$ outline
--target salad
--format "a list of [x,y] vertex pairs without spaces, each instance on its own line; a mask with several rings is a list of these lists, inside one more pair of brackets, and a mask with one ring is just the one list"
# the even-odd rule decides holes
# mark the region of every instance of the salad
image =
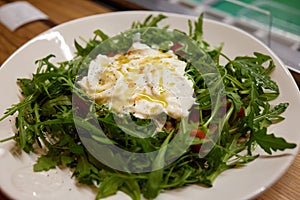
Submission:
[[[222,45],[213,48],[203,39],[202,14],[196,22],[189,21],[189,34],[178,31],[168,31],[168,27],[159,27],[159,22],[166,18],[164,15],[151,16],[142,21],[133,23],[131,29],[118,36],[110,37],[100,30],[95,31],[95,37],[81,45],[75,40],[76,56],[72,60],[59,63],[50,62],[54,55],[50,55],[37,61],[37,69],[31,78],[19,78],[17,82],[23,95],[23,100],[7,109],[0,121],[12,115],[17,114],[15,126],[17,131],[14,136],[0,141],[15,140],[17,145],[27,153],[44,150],[33,167],[35,171],[49,170],[56,167],[69,168],[77,182],[97,187],[96,200],[107,197],[122,191],[133,199],[139,199],[143,196],[148,199],[154,199],[162,192],[195,184],[212,188],[215,179],[226,170],[243,166],[260,156],[254,150],[260,148],[270,155],[274,151],[295,148],[296,145],[268,132],[268,127],[283,120],[282,113],[288,108],[288,103],[270,104],[280,93],[279,88],[269,75],[275,67],[271,57],[257,52],[252,56],[239,56],[232,60],[222,53]],[[97,157],[100,150],[114,158],[118,160],[117,165],[107,165],[104,153]],[[116,150],[118,148],[132,153],[128,157]],[[141,154],[154,155],[140,159],[135,156]],[[151,32],[152,37],[138,35],[145,32]],[[205,70],[201,71],[198,66],[205,66]],[[153,84],[145,84],[145,80]],[[142,63],[147,60],[143,68]]]

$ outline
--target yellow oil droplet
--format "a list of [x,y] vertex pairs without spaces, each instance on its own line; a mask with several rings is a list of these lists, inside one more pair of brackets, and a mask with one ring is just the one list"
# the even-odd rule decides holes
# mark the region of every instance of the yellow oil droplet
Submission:
[[161,95],[165,92],[165,90],[163,86],[163,77],[161,76],[159,80],[159,87],[158,88],[160,96]]
[[158,107],[153,107],[150,109],[150,113],[156,113],[158,109]]
[[138,68],[129,66],[128,68],[127,66],[127,71],[129,72],[133,72],[137,73],[141,70],[139,69]]
[[155,96],[147,94],[141,94],[143,93],[139,94],[138,93],[139,99],[143,99],[147,101],[152,102],[158,103],[163,105],[163,107],[167,107],[168,105],[168,103],[165,98],[159,96]]
[[164,62],[162,63],[166,66],[169,66],[170,64],[170,62]]
[[173,82],[168,84],[171,88],[172,87],[176,84]]
[[120,65],[125,64],[131,61],[130,60],[126,55],[121,55],[115,60],[118,61]]

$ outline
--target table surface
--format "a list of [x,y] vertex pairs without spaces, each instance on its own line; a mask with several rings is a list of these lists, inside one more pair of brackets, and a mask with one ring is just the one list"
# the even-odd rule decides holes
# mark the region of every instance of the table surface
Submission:
[[[104,4],[97,3],[90,0],[53,0],[49,1],[43,0],[27,0],[33,5],[38,8],[49,16],[49,20],[31,22],[19,28],[13,32],[10,31],[0,23],[0,65],[16,50],[23,44],[40,33],[49,29],[56,25],[63,23],[70,20],[86,16],[116,11],[113,7],[108,6]],[[258,196],[255,200],[293,200],[300,199],[300,152],[294,162],[283,176],[271,187]],[[298,84],[300,83],[300,74],[292,73]],[[14,1],[10,0],[0,0],[0,6]],[[4,194],[0,192],[0,200],[7,200],[8,198]]]

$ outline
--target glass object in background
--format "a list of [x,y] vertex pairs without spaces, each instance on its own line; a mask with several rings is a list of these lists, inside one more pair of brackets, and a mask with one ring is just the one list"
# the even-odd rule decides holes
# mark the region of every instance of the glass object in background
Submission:
[[[300,0],[290,0],[286,1],[278,0],[263,0],[265,1],[257,0],[221,0],[223,1],[218,1],[210,5],[212,8],[218,11],[226,13],[238,19],[244,19],[249,20],[250,23],[258,24],[264,27],[270,27],[270,20],[266,15],[266,13],[270,13],[272,19],[271,23],[272,27],[272,32],[285,35],[286,37],[300,38]],[[251,7],[255,8],[257,9],[248,9]],[[258,10],[264,11],[266,12],[258,12]],[[245,4],[247,6],[241,6]]]
[[[232,23],[237,26],[241,26],[242,25],[247,26],[251,25],[258,28],[258,29],[255,29],[256,33],[256,35],[259,34],[260,37],[263,40],[270,46],[271,35],[272,27],[272,12],[257,7],[249,3],[251,0],[238,1],[234,0],[227,0],[223,1],[219,1],[211,5],[211,7],[217,11],[226,13],[233,17],[234,21],[237,21]],[[259,33],[256,31],[258,30],[259,30]]]

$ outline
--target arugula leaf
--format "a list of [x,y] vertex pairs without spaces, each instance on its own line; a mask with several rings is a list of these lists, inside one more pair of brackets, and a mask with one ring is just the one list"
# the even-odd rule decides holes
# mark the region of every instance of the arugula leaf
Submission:
[[169,135],[163,143],[159,152],[157,156],[153,162],[153,171],[149,174],[147,183],[146,183],[144,188],[143,191],[144,196],[151,199],[156,197],[159,193],[161,189],[160,184],[162,182],[163,178],[163,174],[164,170],[163,168],[163,164],[165,160],[165,156],[167,149],[167,145],[172,136],[172,134],[169,134]]
[[[271,57],[262,54],[256,53],[254,53],[255,57],[248,57],[246,56],[242,57],[238,57],[233,61],[230,63],[239,69],[243,75],[245,75],[249,77],[256,85],[259,88],[267,90],[268,89],[278,94],[279,90],[277,84],[268,75],[275,67],[272,61],[271,62]],[[268,63],[269,62],[270,62],[267,68],[264,68],[263,65]]]
[[102,41],[104,41],[108,39],[110,37],[107,35],[102,31],[98,29],[99,30],[94,31],[94,33],[95,35],[100,37]]
[[125,180],[124,184],[120,187],[121,192],[122,191],[131,197],[132,200],[140,200],[141,198],[141,193],[139,184],[137,180],[131,179],[125,179]]
[[143,22],[133,22],[132,26],[130,27],[133,29],[138,29],[148,27],[158,27],[158,23],[164,19],[168,17],[162,14],[158,14],[160,15],[153,17],[153,15],[149,15]]
[[50,169],[54,168],[58,165],[58,161],[53,157],[52,156],[50,157],[46,156],[43,156],[39,157],[36,164],[34,164],[34,171],[39,172],[37,171],[42,171],[46,170],[46,171]]
[[117,175],[110,175],[112,176],[108,176],[100,183],[98,193],[96,197],[96,199],[99,199],[107,197],[117,193],[117,192],[121,187],[124,184],[125,180],[121,178]]
[[[98,170],[88,159],[86,155],[82,156],[81,155],[78,159],[78,164],[77,162],[76,168],[73,175],[76,176],[77,180],[81,183],[88,184],[88,185],[92,185],[94,184],[93,181],[95,173],[96,175],[98,174]],[[96,178],[95,180],[97,180]]]
[[265,134],[267,133],[267,129],[265,128],[263,128],[257,132],[254,132],[253,134],[253,138],[259,145],[263,150],[269,154],[273,154],[271,150],[275,151],[280,150],[291,149],[296,147],[296,144],[286,142],[286,140],[280,137],[275,137],[275,135],[273,134]]
[[270,106],[269,104],[265,104],[265,108],[262,113],[254,118],[254,123],[259,124],[260,127],[264,127],[270,125],[274,123],[277,123],[285,119],[283,118],[285,117],[280,116],[287,108],[289,104],[287,103],[281,103],[277,105],[272,109],[270,111]]

